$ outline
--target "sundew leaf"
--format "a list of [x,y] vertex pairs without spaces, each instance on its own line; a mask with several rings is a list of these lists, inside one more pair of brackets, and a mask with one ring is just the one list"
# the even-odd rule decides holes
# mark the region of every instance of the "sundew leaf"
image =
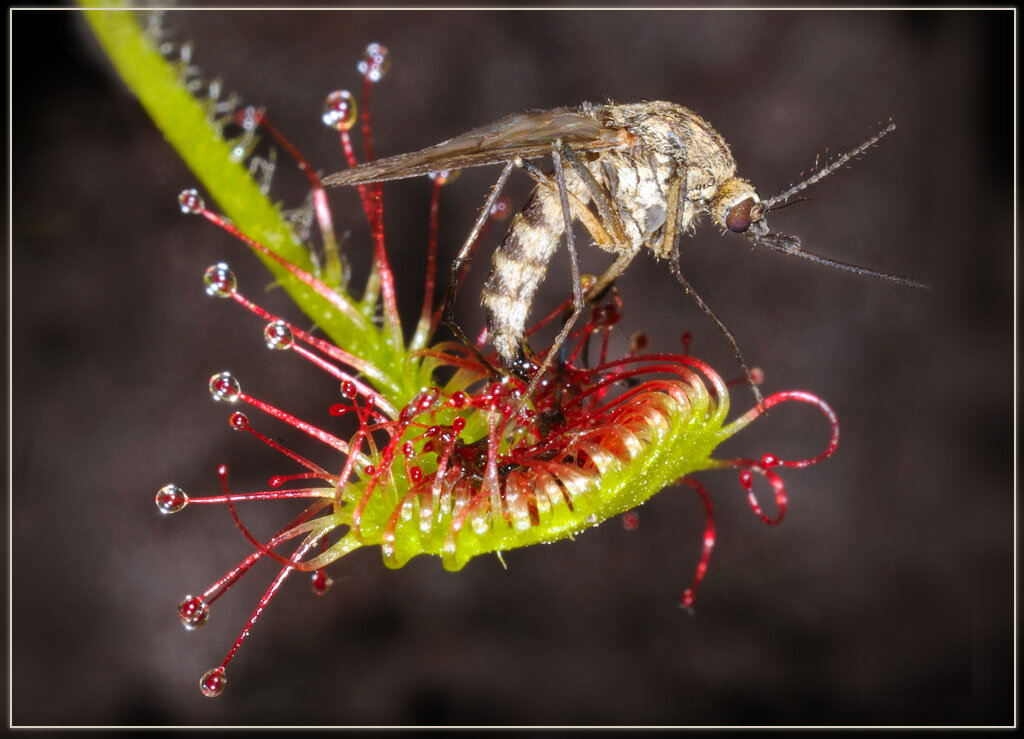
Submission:
[[[838,423],[832,410],[816,396],[798,390],[776,393],[730,423],[727,384],[707,365],[688,354],[650,354],[634,349],[620,358],[608,358],[606,340],[595,365],[573,353],[528,387],[519,377],[496,377],[488,361],[451,342],[427,347],[437,310],[426,299],[417,330],[408,346],[403,340],[385,250],[382,218],[370,216],[370,198],[363,197],[374,238],[376,268],[362,299],[343,294],[315,276],[307,248],[232,151],[211,118],[211,103],[191,95],[178,63],[168,62],[143,33],[133,11],[100,9],[93,0],[82,0],[89,21],[119,73],[228,219],[227,225],[188,190],[180,199],[183,211],[197,213],[238,234],[256,252],[302,310],[322,328],[336,347],[281,319],[267,325],[268,348],[296,351],[341,385],[342,402],[331,405],[330,414],[357,419],[358,431],[346,439],[244,391],[229,371],[211,377],[210,388],[214,400],[245,405],[321,442],[336,460],[324,468],[252,427],[246,414],[234,411],[229,420],[235,431],[246,431],[305,470],[273,477],[269,489],[236,495],[229,489],[227,465],[218,468],[224,495],[191,497],[175,483],[163,486],[154,499],[161,513],[176,513],[190,504],[224,504],[255,551],[205,591],[182,599],[177,612],[187,630],[203,625],[213,604],[259,557],[274,559],[282,568],[222,662],[201,677],[201,691],[210,698],[224,691],[228,663],[286,577],[294,571],[313,571],[315,592],[322,593],[330,582],[322,568],[361,546],[378,546],[387,567],[401,567],[414,556],[434,555],[452,572],[479,555],[565,539],[642,504],[664,488],[683,481],[704,500],[706,516],[701,559],[680,604],[690,607],[716,540],[710,498],[689,474],[708,469],[735,469],[756,515],[768,525],[782,521],[788,499],[776,468],[808,466],[831,456],[838,442]],[[790,401],[816,406],[833,431],[825,451],[807,459],[785,460],[768,453],[757,459],[716,459],[717,446],[772,407]],[[261,541],[245,526],[233,503],[302,499],[308,507],[267,542]],[[208,293],[234,298],[263,320],[269,313],[242,296],[225,264],[207,270]],[[577,336],[607,335],[619,318],[618,309],[592,311]],[[770,486],[776,506],[765,513],[753,489],[754,472]],[[379,328],[370,317],[379,306],[385,316]],[[425,294],[432,295],[433,273],[428,271]]]

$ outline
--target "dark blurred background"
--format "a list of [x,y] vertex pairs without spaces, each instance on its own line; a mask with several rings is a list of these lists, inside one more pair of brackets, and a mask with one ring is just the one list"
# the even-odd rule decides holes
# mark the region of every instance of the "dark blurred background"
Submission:
[[[507,571],[491,556],[450,575],[436,558],[417,558],[399,572],[385,569],[377,550],[361,550],[330,567],[335,588],[318,600],[303,575],[289,579],[231,666],[226,694],[213,702],[199,695],[198,677],[222,657],[276,570],[267,561],[215,605],[210,623],[196,634],[183,632],[174,609],[185,592],[200,592],[250,550],[224,509],[199,507],[165,519],[153,507],[153,493],[170,480],[199,495],[217,492],[216,464],[230,463],[236,489],[257,489],[288,464],[244,434],[233,434],[205,387],[211,373],[231,368],[251,393],[325,426],[338,386],[295,357],[266,351],[259,320],[202,294],[201,272],[212,262],[229,260],[246,294],[300,322],[255,258],[225,234],[178,211],[176,195],[197,183],[120,82],[76,12],[13,13],[13,717],[15,724],[563,724],[1007,724],[1013,720],[1012,268],[1012,12],[180,12],[164,19],[173,39],[195,43],[195,63],[268,113],[324,173],[344,165],[337,139],[318,122],[325,93],[361,84],[354,67],[368,41],[390,48],[393,68],[374,92],[374,132],[379,155],[415,150],[517,110],[599,101],[672,100],[699,111],[729,140],[741,173],[771,197],[822,155],[855,146],[893,116],[899,127],[877,149],[809,191],[814,201],[773,216],[771,225],[827,256],[928,281],[928,293],[749,250],[746,241],[706,225],[683,244],[686,275],[736,335],[748,361],[766,370],[765,391],[808,389],[833,404],[843,428],[838,454],[816,468],[784,471],[791,507],[782,526],[766,527],[752,515],[733,472],[700,474],[716,505],[718,543],[693,616],[676,608],[698,559],[704,508],[688,488],[667,489],[642,508],[633,533],[614,519],[571,542],[509,552]],[[625,332],[648,331],[655,349],[677,350],[684,329],[694,334],[692,350],[729,378],[740,374],[726,342],[660,264],[644,254],[621,281]],[[407,324],[419,306],[430,187],[422,178],[385,186],[387,232]],[[820,449],[828,431],[813,410],[782,408],[729,441],[726,456],[805,455]],[[441,260],[452,258],[499,169],[467,171],[442,194]],[[330,193],[358,285],[366,274],[370,244],[353,191]],[[459,300],[460,321],[474,332],[482,325],[476,300],[488,263],[482,257]],[[290,206],[303,201],[303,180],[282,156],[273,193]],[[549,309],[567,294],[565,258],[559,256],[536,304]],[[287,513],[267,503],[243,514],[258,527],[284,523]],[[519,207],[530,184],[518,173],[508,193]],[[279,437],[310,454],[320,453],[285,427]],[[753,405],[749,390],[736,388],[732,403],[739,412]],[[596,272],[608,258],[587,247],[585,268]]]

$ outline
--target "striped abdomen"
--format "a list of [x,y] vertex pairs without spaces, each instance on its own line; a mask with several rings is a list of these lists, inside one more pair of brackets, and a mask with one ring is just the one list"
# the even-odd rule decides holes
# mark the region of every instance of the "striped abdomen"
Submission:
[[546,265],[558,247],[565,230],[562,209],[558,194],[538,186],[523,210],[517,213],[502,244],[493,254],[491,271],[482,291],[481,301],[486,311],[489,341],[495,347],[504,366],[507,370],[520,354],[527,319],[535,292],[546,271]]

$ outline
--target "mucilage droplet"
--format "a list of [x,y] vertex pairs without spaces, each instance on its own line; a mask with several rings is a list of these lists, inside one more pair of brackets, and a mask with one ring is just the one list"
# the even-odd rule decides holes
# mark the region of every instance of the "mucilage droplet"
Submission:
[[209,267],[204,274],[205,291],[209,296],[224,298],[229,297],[234,293],[237,288],[237,281],[233,272],[226,263],[221,262]]
[[240,385],[237,379],[229,372],[225,371],[212,376],[209,383],[209,389],[214,400],[219,401],[232,403],[236,401],[240,393]]
[[339,131],[348,131],[355,125],[358,116],[355,98],[348,90],[339,90],[331,93],[326,97],[323,110],[322,120],[325,125]]

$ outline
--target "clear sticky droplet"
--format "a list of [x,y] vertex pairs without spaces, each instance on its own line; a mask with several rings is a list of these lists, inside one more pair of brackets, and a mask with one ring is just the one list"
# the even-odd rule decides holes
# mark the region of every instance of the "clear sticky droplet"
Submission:
[[279,320],[269,323],[266,327],[264,333],[265,342],[268,348],[274,350],[286,350],[291,348],[294,342],[294,338],[293,333],[289,325],[283,321]]
[[246,131],[255,131],[262,121],[265,111],[261,108],[257,108],[253,106],[248,106],[241,111],[236,115],[236,119],[240,127]]
[[339,131],[346,131],[351,129],[357,121],[357,108],[355,97],[347,90],[339,90],[330,93],[325,100],[322,117],[323,123],[327,126]]
[[457,169],[453,169],[451,170],[441,170],[443,171],[429,173],[428,177],[441,185],[449,184],[459,177],[461,170]]
[[197,213],[204,209],[205,205],[203,200],[196,189],[188,189],[181,192],[178,198],[181,209],[183,213]]
[[210,607],[202,597],[189,594],[178,604],[177,614],[185,629],[190,631],[195,630],[201,627],[208,621],[210,614]]
[[188,496],[184,490],[175,484],[169,484],[162,487],[155,496],[155,502],[160,512],[166,514],[177,513],[186,507],[189,501]]
[[209,698],[218,697],[223,691],[227,682],[223,666],[206,671],[200,680],[200,688],[203,695]]
[[636,332],[630,336],[630,347],[629,352],[632,354],[637,354],[647,349],[650,344],[650,340],[647,334],[643,332]]
[[511,200],[507,197],[500,197],[491,207],[489,215],[491,219],[498,221],[504,220],[510,215],[512,207]]
[[378,83],[387,73],[390,68],[390,61],[388,48],[378,43],[371,43],[367,47],[361,59],[357,65],[357,69],[370,83]]
[[435,387],[431,387],[420,391],[415,400],[417,410],[421,413],[431,410],[438,400],[440,395],[439,389]]
[[204,276],[205,291],[210,296],[222,298],[230,297],[235,291],[237,287],[237,281],[233,272],[226,263],[222,262],[211,266],[205,271]]
[[232,403],[236,401],[240,393],[240,385],[237,379],[229,372],[222,372],[212,376],[210,380],[209,387],[211,394],[215,401]]
[[248,429],[249,425],[247,416],[243,413],[239,412],[234,412],[229,418],[229,425],[233,430],[242,431]]
[[327,575],[326,570],[319,569],[312,574],[311,581],[311,587],[314,593],[319,596],[324,595],[330,588],[333,584],[333,579]]

